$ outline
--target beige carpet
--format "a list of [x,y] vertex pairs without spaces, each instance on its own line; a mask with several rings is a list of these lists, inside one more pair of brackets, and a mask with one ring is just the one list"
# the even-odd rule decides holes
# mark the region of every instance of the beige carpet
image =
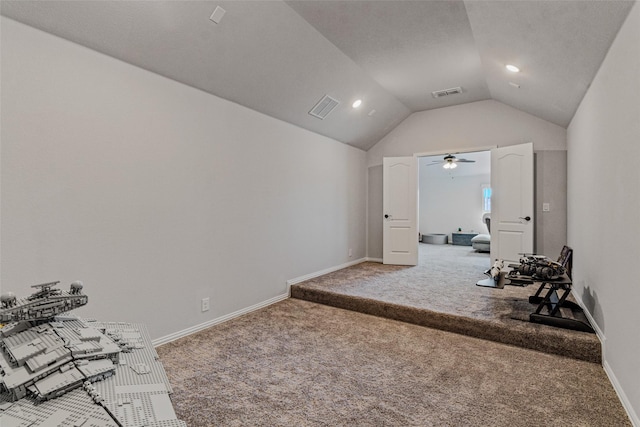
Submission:
[[602,368],[596,364],[520,348],[295,299],[289,299],[282,302],[162,346],[157,349],[174,389],[173,400],[178,417],[191,426],[550,426],[631,426]]
[[503,289],[494,289],[475,286],[476,282],[487,277],[482,273],[491,265],[488,254],[475,252],[471,247],[461,246],[420,244],[420,260],[418,266],[411,267],[386,265],[370,262],[360,264],[292,286],[291,291],[292,297],[458,333],[593,362],[601,364],[601,345],[595,334],[576,331],[528,322],[528,316],[536,307],[528,303],[528,297],[536,292],[536,286],[522,287],[507,286]]

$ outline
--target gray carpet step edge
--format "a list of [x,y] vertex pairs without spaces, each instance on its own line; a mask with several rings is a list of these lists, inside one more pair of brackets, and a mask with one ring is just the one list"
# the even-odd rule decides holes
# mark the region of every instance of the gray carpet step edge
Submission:
[[602,351],[599,341],[591,339],[583,339],[582,331],[570,337],[563,337],[559,339],[553,336],[553,329],[544,331],[554,327],[545,325],[536,325],[530,329],[514,328],[502,323],[434,311],[426,309],[402,305],[361,297],[333,292],[304,286],[304,284],[291,285],[291,297],[334,307],[418,325],[515,346],[599,364],[602,364]]

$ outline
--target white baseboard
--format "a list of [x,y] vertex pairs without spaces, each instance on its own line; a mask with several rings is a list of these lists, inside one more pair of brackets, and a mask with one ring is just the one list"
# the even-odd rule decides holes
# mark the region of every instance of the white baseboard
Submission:
[[574,292],[576,290],[572,287],[571,293],[575,300],[582,309],[589,322],[593,328],[602,345],[602,359],[605,360],[604,347],[606,341],[606,338],[593,317],[590,312],[584,304],[581,298]]
[[619,398],[630,419],[631,422],[634,427],[640,427],[640,418],[633,408],[631,403],[624,392],[618,380],[607,361],[605,359],[603,362],[603,367]]
[[152,345],[155,347],[162,345],[197,332],[210,327],[227,321],[232,319],[287,299],[289,295],[285,293],[253,305],[234,312],[208,321],[180,331],[152,340]]
[[153,346],[156,347],[170,342],[232,319],[286,299],[290,297],[290,287],[295,284],[336,271],[354,265],[367,261],[382,262],[382,260],[364,257],[350,262],[298,277],[287,281],[287,292],[267,300],[251,306],[191,327],[159,338],[152,341]]
[[604,334],[597,324],[592,315],[579,296],[574,293],[574,288],[571,292],[578,305],[583,309],[583,312],[594,329],[598,338],[601,342],[602,360],[603,361],[602,366],[622,404],[631,422],[634,427],[640,427],[640,419],[631,404],[617,378],[607,361],[606,356],[606,338]]
[[368,257],[364,260],[371,262],[383,263],[383,259],[381,258],[374,258]]
[[310,273],[306,275],[300,276],[286,281],[288,290],[290,290],[291,285],[295,285],[295,284],[321,276],[336,271],[370,260],[366,257],[346,263],[340,265],[327,268],[316,272]]

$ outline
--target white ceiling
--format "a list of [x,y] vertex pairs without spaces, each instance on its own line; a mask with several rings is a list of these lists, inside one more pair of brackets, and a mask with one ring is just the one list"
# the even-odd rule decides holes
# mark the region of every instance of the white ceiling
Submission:
[[[3,15],[164,76],[365,150],[371,147],[411,113],[492,98],[566,128],[634,1],[264,1],[1,1],[0,8]],[[307,113],[326,93],[342,103],[323,121]],[[435,99],[430,92],[460,86],[463,94]],[[227,11],[219,25],[208,19],[218,4]],[[514,62],[523,72],[511,75],[503,65]],[[364,103],[358,110],[351,108],[351,103],[360,97]]]

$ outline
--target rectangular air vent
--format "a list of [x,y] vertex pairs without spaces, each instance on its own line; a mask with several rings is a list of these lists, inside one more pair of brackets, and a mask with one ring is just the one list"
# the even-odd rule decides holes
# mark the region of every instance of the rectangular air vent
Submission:
[[339,104],[339,101],[330,97],[326,94],[312,109],[309,114],[322,120]]
[[462,93],[462,88],[460,87],[457,87],[453,88],[442,90],[432,92],[432,96],[435,98],[438,98],[451,95],[458,94]]

